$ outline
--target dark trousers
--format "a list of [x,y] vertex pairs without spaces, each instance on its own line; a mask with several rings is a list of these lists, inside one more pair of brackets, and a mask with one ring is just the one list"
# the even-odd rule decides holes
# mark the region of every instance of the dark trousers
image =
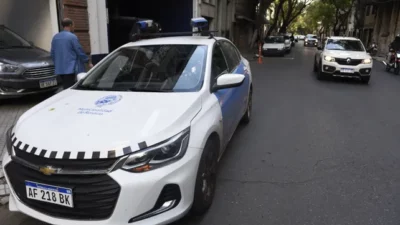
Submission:
[[69,88],[74,85],[77,81],[77,79],[76,74],[61,74],[63,75],[59,75],[62,81],[63,87],[64,90]]

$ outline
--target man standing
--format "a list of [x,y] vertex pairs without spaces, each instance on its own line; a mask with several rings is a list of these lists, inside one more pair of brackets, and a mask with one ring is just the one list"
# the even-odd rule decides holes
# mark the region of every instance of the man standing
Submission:
[[54,36],[51,45],[51,56],[54,62],[55,66],[55,74],[60,76],[63,84],[63,88],[67,89],[74,85],[76,81],[76,75],[82,72],[85,72],[85,68],[84,64],[87,63],[89,64],[89,68],[93,67],[83,49],[76,35],[72,33],[74,30],[74,24],[72,20],[66,17],[62,22],[63,31],[60,32]]

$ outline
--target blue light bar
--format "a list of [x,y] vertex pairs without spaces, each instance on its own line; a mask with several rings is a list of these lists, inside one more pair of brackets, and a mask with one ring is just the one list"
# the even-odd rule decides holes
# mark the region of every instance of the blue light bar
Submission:
[[199,18],[192,18],[191,21],[191,26],[194,27],[200,28],[204,28],[208,26],[208,22],[205,18],[201,17],[197,17]]
[[144,20],[142,21],[138,21],[137,24],[138,24],[140,29],[143,30],[147,29],[151,27],[152,27],[153,21],[154,20]]

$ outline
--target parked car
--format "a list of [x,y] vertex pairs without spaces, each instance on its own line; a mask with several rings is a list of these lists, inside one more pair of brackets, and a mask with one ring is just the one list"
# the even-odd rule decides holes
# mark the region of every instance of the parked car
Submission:
[[[23,114],[14,126],[9,129],[6,136],[6,152],[2,161],[6,179],[11,189],[10,208],[51,224],[107,225],[138,224],[168,224],[180,218],[190,211],[194,215],[201,215],[207,212],[213,201],[217,183],[217,164],[239,124],[247,124],[251,120],[253,87],[250,65],[232,42],[227,39],[211,35],[193,36],[191,31],[188,36],[155,38],[129,43],[111,53],[87,73],[79,74],[77,83],[69,89],[63,91],[35,106]],[[195,28],[205,27],[205,18],[194,18]]]
[[316,73],[319,80],[329,77],[338,77],[358,79],[367,84],[369,83],[373,65],[373,61],[371,57],[367,52],[363,44],[359,39],[352,37],[329,37],[322,47],[318,47],[318,51],[315,56],[314,63],[314,70]]
[[262,52],[263,56],[274,55],[284,56],[286,52],[284,36],[269,36],[265,38],[263,47]]
[[289,35],[287,34],[285,34],[283,35],[284,39],[284,43],[286,52],[289,53],[291,50],[292,46],[292,42]]
[[312,34],[308,34],[305,38],[304,42],[304,46],[311,47],[317,47],[318,45],[318,37],[316,35]]
[[35,46],[5,26],[0,24],[0,99],[20,97],[27,95],[49,92],[53,92],[59,89],[61,81],[55,74],[54,65],[49,52]]

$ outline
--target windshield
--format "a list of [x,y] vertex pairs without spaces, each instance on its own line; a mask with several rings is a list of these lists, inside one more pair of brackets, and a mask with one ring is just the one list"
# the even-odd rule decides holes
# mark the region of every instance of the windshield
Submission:
[[357,40],[338,40],[328,39],[326,46],[326,49],[329,50],[333,50],[352,51],[365,51],[365,50],[361,42]]
[[284,43],[284,40],[283,36],[270,36],[265,38],[265,43]]
[[315,35],[307,35],[307,38],[310,38],[317,39],[317,36]]
[[0,27],[0,48],[8,48],[27,47],[31,47],[31,46],[28,42],[18,35],[10,30],[4,27]]
[[200,90],[203,84],[204,74],[207,52],[207,46],[191,45],[154,45],[152,46],[143,46],[123,48],[115,52],[83,80],[78,85],[75,89],[92,90],[117,91],[166,92],[192,92]]

